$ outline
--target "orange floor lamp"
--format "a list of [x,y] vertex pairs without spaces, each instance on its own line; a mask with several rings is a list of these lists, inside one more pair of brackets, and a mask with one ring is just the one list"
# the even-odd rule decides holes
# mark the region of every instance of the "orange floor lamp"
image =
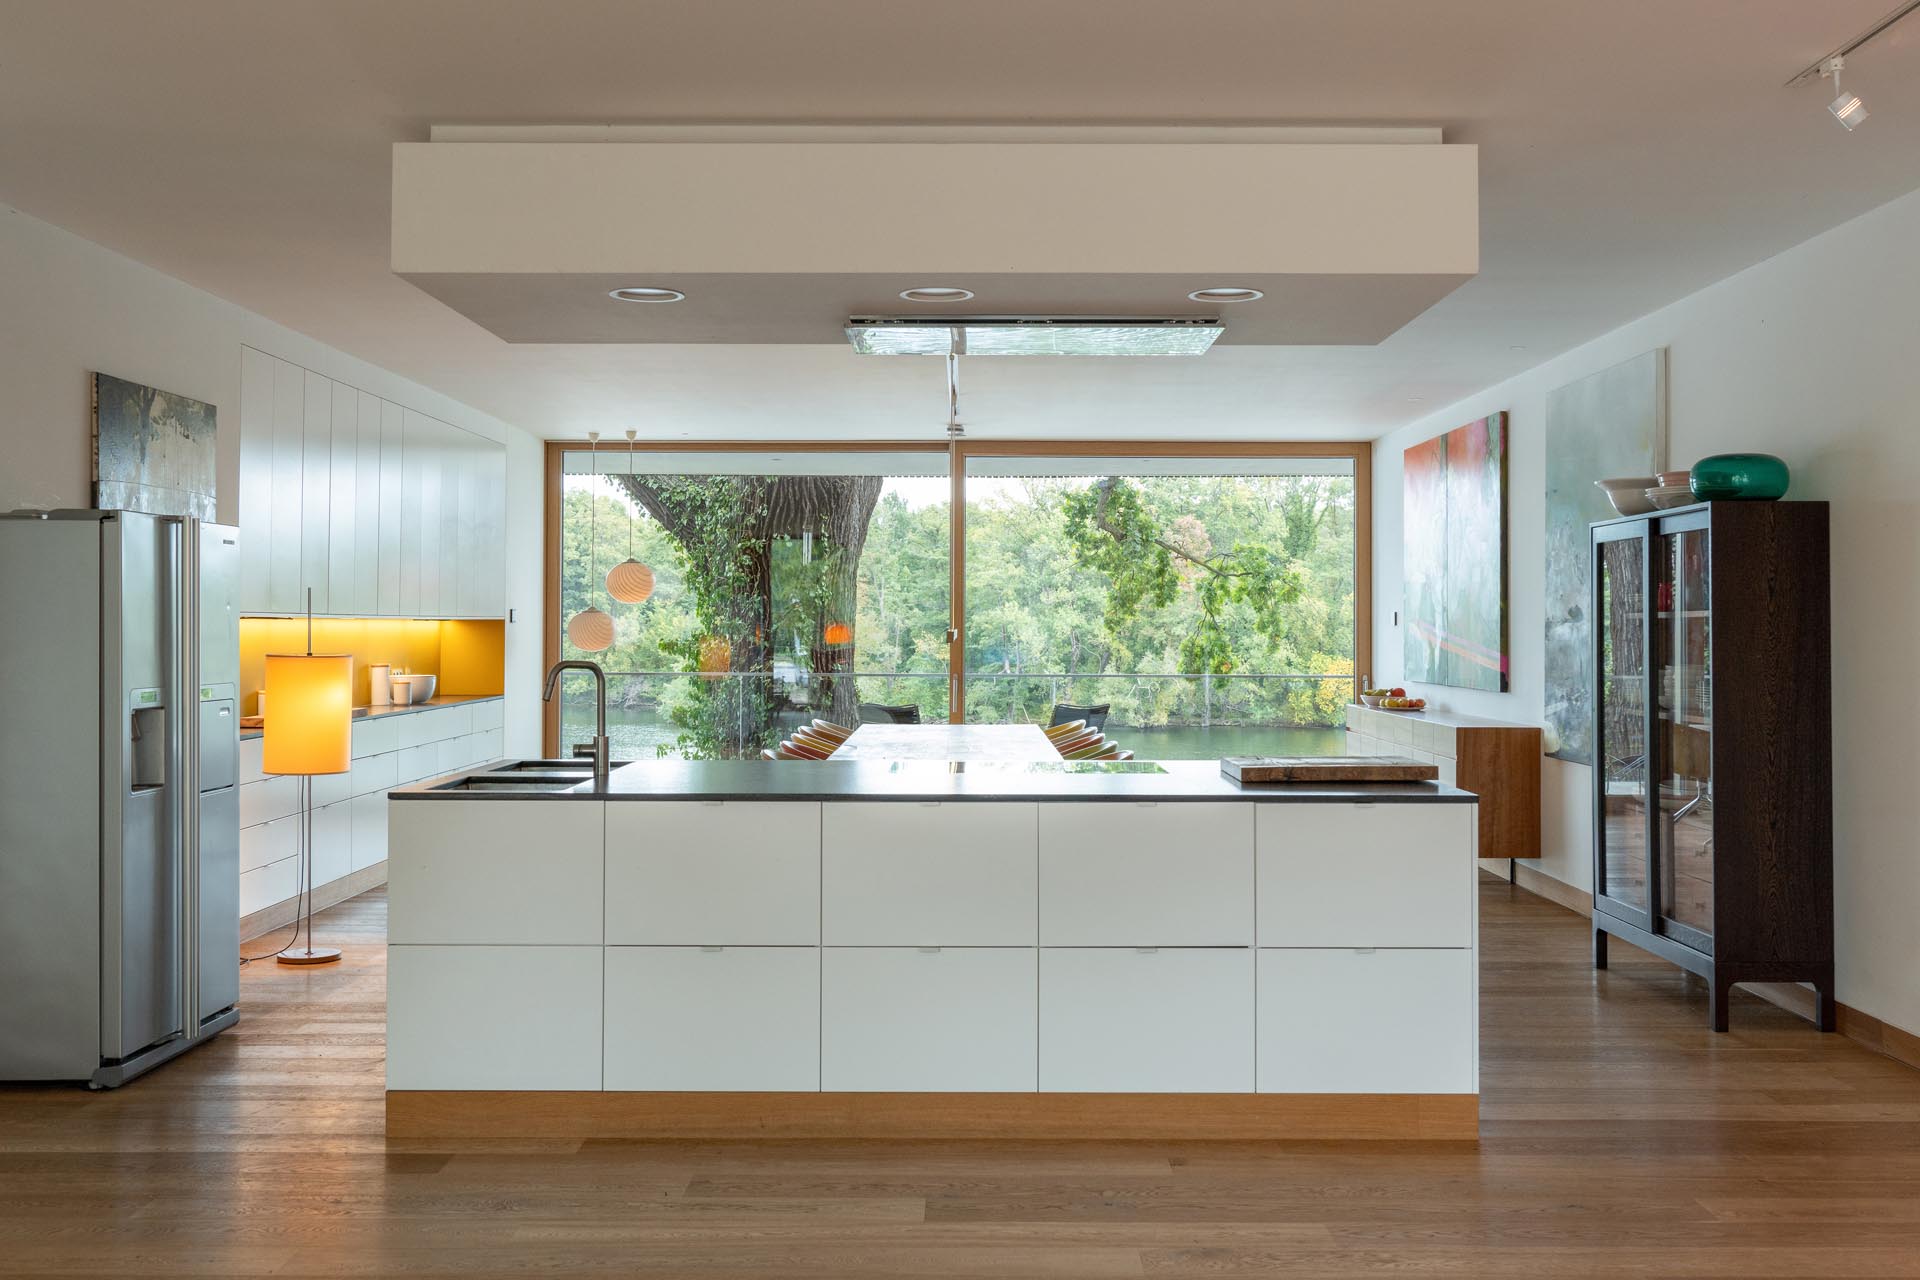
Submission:
[[[352,656],[312,654],[310,621],[307,654],[265,656],[266,709],[263,724],[263,771],[267,773],[299,777],[302,843],[300,866],[304,878],[293,941],[276,958],[281,964],[310,965],[338,962],[342,953],[338,948],[312,946],[313,899],[312,777],[344,773],[350,769],[350,732],[352,717]],[[306,931],[306,947],[296,947],[303,917]]]

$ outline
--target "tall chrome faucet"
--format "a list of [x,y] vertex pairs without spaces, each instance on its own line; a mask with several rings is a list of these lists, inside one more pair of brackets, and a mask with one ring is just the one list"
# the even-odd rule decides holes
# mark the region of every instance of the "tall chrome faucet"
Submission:
[[590,743],[575,744],[573,750],[575,757],[591,754],[595,782],[606,783],[610,770],[610,753],[606,725],[606,682],[603,669],[595,662],[583,660],[565,660],[554,664],[546,675],[543,700],[549,702],[554,699],[562,672],[568,669],[584,670],[592,674],[596,682],[596,734]]

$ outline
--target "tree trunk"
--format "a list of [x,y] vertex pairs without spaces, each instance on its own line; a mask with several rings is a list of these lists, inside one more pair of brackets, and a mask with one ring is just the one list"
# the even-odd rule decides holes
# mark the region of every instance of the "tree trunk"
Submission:
[[734,697],[731,729],[740,748],[770,744],[789,691],[772,689],[779,601],[774,593],[794,589],[776,580],[774,547],[783,541],[801,544],[805,564],[820,563],[821,578],[805,617],[795,622],[817,684],[809,704],[812,712],[844,724],[857,723],[858,685],[848,675],[854,666],[858,565],[883,482],[879,476],[781,476],[617,476],[613,479],[677,541],[686,554],[689,580],[701,602],[701,621],[728,644],[728,670],[742,677],[735,691],[771,695]]

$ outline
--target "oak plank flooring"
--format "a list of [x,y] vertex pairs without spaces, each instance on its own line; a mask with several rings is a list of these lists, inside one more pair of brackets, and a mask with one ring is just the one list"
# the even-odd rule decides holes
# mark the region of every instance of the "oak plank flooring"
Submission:
[[678,1142],[383,1138],[384,894],[370,893],[325,912],[315,934],[347,951],[338,969],[245,968],[242,1023],[219,1040],[112,1094],[44,1087],[0,1087],[0,1276],[355,1276],[998,1277],[1272,1276],[1309,1277],[1920,1277],[1920,1073],[1740,993],[1731,1034],[1704,1030],[1705,984],[1616,941],[1610,970],[1591,971],[1584,919],[1491,877],[1481,882],[1483,1065],[1481,1142]]

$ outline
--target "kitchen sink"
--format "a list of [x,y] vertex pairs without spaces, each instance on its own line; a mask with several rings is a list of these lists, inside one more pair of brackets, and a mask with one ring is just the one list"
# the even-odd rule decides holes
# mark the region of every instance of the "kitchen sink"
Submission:
[[[568,758],[564,759],[529,759],[507,762],[492,768],[489,772],[502,774],[522,772],[572,773],[591,774],[591,762],[585,759]],[[631,761],[610,761],[610,768],[619,768]]]
[[540,774],[491,772],[459,776],[431,787],[433,791],[500,792],[522,793],[565,791],[592,781],[591,770],[576,772],[555,772]]

